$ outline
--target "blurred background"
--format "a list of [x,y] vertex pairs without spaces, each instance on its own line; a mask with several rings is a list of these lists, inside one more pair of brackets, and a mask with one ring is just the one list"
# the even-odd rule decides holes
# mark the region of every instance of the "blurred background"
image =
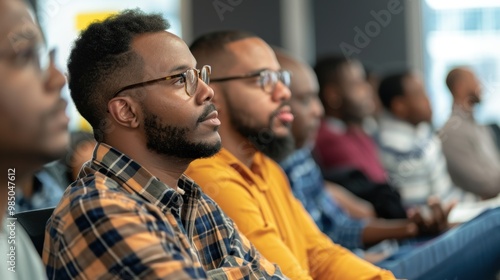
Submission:
[[[147,12],[161,13],[172,24],[170,31],[181,37],[189,44],[199,35],[209,31],[225,29],[243,29],[255,33],[272,45],[283,47],[312,64],[322,55],[340,53],[348,57],[359,59],[371,73],[380,76],[403,69],[415,69],[423,75],[434,112],[433,121],[436,128],[442,127],[451,112],[451,96],[444,82],[447,73],[453,66],[469,65],[481,80],[483,87],[483,101],[476,110],[477,121],[484,124],[500,122],[500,99],[499,95],[500,63],[500,0],[282,0],[144,0],[140,1],[124,0],[88,0],[84,1],[64,0],[30,0],[35,8],[39,21],[46,35],[48,46],[58,48],[58,64],[64,72],[72,43],[80,31],[93,21],[100,20],[123,9],[137,7]],[[70,130],[91,130],[89,126],[78,114],[74,106],[68,106],[68,113],[71,117]],[[69,93],[65,88],[64,96],[69,100]]]

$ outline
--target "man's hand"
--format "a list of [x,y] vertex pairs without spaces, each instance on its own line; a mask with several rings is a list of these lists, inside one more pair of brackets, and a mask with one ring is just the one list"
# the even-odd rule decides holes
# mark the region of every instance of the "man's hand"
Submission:
[[447,206],[443,206],[440,201],[437,197],[431,196],[428,200],[428,204],[426,208],[413,208],[408,210],[408,219],[417,225],[420,236],[425,235],[436,235],[442,232],[447,230],[449,228],[448,221],[448,216],[451,210],[456,204],[456,202],[450,202]]

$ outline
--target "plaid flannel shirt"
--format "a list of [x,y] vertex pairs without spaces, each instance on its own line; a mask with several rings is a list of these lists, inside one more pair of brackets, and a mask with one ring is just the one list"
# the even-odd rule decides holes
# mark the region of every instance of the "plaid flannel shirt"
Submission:
[[226,216],[214,201],[204,194],[196,183],[184,175],[179,179],[177,191],[164,184],[137,163],[112,147],[102,144],[97,144],[92,161],[86,163],[80,173],[78,180],[68,187],[62,199],[47,224],[43,256],[49,279],[203,279],[207,278],[220,279],[285,279],[278,267],[266,260],[244,236],[239,233],[232,220]]

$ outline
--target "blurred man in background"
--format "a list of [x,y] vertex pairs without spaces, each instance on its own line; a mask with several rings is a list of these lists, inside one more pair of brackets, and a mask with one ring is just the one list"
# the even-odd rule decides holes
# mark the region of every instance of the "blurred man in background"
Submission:
[[334,243],[320,231],[301,204],[293,196],[287,179],[279,165],[264,155],[263,151],[276,156],[282,154],[282,150],[293,148],[293,143],[288,137],[293,116],[288,105],[290,94],[288,87],[290,80],[290,73],[281,69],[274,53],[268,44],[255,35],[239,31],[222,31],[203,35],[191,45],[191,49],[198,63],[213,63],[213,73],[212,86],[217,93],[213,100],[218,109],[221,122],[220,133],[223,144],[223,149],[212,158],[196,160],[189,167],[186,173],[200,183],[201,187],[233,218],[240,229],[268,259],[280,265],[286,275],[292,279],[394,279],[391,273],[376,267],[357,257],[349,251]]
[[417,205],[425,205],[429,197],[436,196],[445,203],[452,202],[477,201],[476,195],[466,192],[454,185],[449,175],[440,139],[431,127],[432,111],[422,79],[417,73],[407,71],[387,76],[382,80],[379,90],[380,99],[385,109],[380,121],[379,132],[375,135],[379,148],[381,159],[392,183],[400,192],[405,208]]
[[441,130],[439,134],[443,143],[443,151],[447,161],[450,174],[453,181],[457,186],[465,190],[476,194],[484,199],[495,197],[500,193],[500,156],[495,144],[492,132],[488,128],[477,123],[474,118],[474,107],[481,102],[482,92],[481,84],[475,75],[469,68],[463,67],[452,69],[447,76],[446,83],[453,97],[453,104],[452,113],[449,119]]
[[48,162],[58,159],[64,154],[68,141],[68,119],[65,113],[66,103],[61,97],[61,90],[65,83],[65,78],[54,66],[54,52],[47,52],[42,34],[34,18],[33,11],[21,0],[0,0],[0,128],[1,132],[0,143],[0,164],[3,175],[0,198],[0,279],[45,279],[45,270],[30,240],[19,224],[14,220],[10,219],[16,210],[15,189],[24,182],[33,178],[33,174]]

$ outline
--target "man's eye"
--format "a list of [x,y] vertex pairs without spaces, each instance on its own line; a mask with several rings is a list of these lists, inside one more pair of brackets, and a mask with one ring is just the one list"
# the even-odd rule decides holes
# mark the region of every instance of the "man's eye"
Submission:
[[14,61],[15,66],[22,67],[32,63],[35,64],[39,64],[38,59],[38,55],[35,49],[31,48],[29,49],[25,49],[20,51],[15,54]]
[[175,81],[174,85],[184,85],[186,81],[186,78],[183,76],[180,77],[176,80]]

